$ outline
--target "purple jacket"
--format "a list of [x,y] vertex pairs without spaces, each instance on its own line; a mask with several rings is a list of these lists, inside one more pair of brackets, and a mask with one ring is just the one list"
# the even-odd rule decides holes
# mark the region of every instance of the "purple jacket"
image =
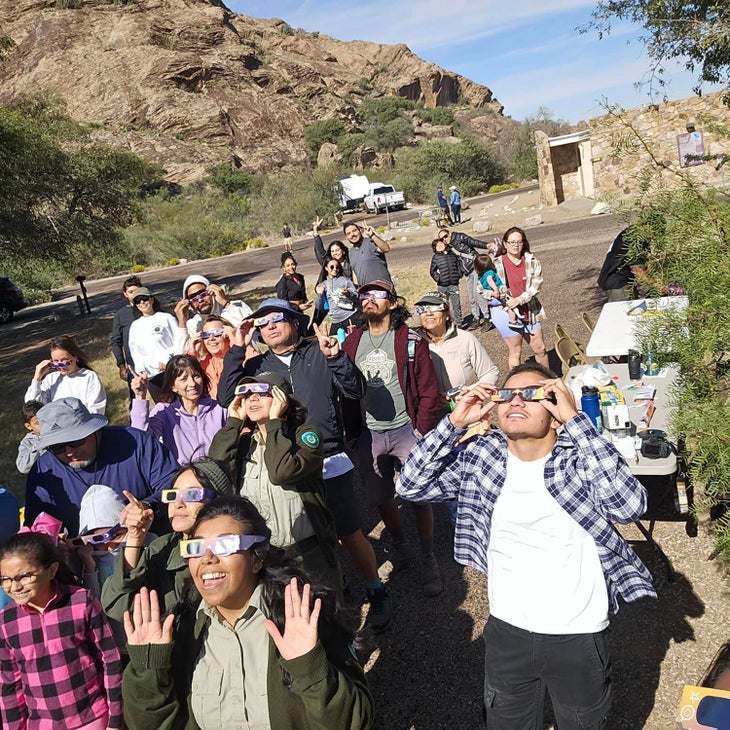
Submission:
[[197,415],[193,416],[184,409],[179,399],[171,403],[159,403],[149,412],[149,402],[145,399],[133,398],[131,412],[131,426],[151,433],[169,449],[179,464],[183,465],[206,457],[214,435],[225,425],[228,411],[220,406],[206,394],[199,401]]

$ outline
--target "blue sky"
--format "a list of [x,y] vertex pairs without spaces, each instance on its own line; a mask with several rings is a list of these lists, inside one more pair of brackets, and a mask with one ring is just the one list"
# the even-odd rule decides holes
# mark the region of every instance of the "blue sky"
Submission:
[[[611,35],[599,41],[595,32],[581,35],[575,29],[589,21],[595,0],[412,0],[361,0],[358,4],[331,0],[272,0],[262,1],[226,0],[234,12],[261,18],[281,18],[293,27],[320,32],[342,40],[364,40],[382,43],[405,43],[419,56],[489,87],[505,108],[504,114],[521,120],[544,105],[556,116],[572,123],[602,114],[601,98],[628,108],[652,102],[646,87],[636,90],[634,83],[647,80],[650,63],[638,38],[640,28],[628,25],[616,26]],[[695,78],[675,64],[667,78],[671,82],[665,93],[671,100],[691,96]]]

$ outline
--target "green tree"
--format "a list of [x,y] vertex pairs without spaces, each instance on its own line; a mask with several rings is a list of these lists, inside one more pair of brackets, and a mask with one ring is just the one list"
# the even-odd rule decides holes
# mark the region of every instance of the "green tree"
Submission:
[[511,176],[515,181],[531,180],[537,178],[538,174],[537,165],[536,146],[534,138],[535,131],[541,131],[552,137],[570,132],[573,128],[569,123],[563,120],[553,118],[551,111],[542,105],[534,114],[527,117],[522,123],[516,134],[502,148],[502,152],[507,162]]
[[441,141],[433,141],[417,147],[400,150],[397,157],[397,165],[394,185],[405,192],[407,200],[420,201],[432,201],[435,197],[435,191],[438,184],[455,184],[464,196],[472,195],[481,190],[487,190],[491,185],[503,182],[506,176],[506,169],[491,147],[468,137],[457,144],[448,143]]
[[337,119],[329,119],[325,120],[318,120],[307,126],[304,131],[304,138],[305,144],[310,154],[310,159],[315,162],[320,149],[325,142],[336,143],[339,137],[347,131],[343,122]]
[[[665,83],[663,77],[667,62],[678,58],[690,72],[697,72],[697,85],[695,90],[699,93],[703,83],[719,83],[730,89],[730,3],[725,0],[600,0],[592,15],[592,21],[580,31],[597,30],[600,37],[611,32],[614,23],[627,21],[642,26],[644,33],[641,38],[654,65],[652,78],[662,87]],[[730,92],[724,97],[730,105]]]
[[[137,218],[144,195],[160,177],[162,171],[128,152],[93,144],[86,129],[66,116],[59,105],[45,97],[32,97],[14,106],[0,108],[0,174],[4,182],[0,194],[0,254],[7,268],[20,265],[23,270],[33,272],[33,261],[45,266],[55,265],[58,270],[74,273],[82,267],[87,273],[94,269],[94,262],[111,253],[118,258],[122,241],[121,229]],[[24,279],[20,283],[34,284]]]
[[382,96],[384,97],[370,98],[365,99],[358,110],[358,115],[366,125],[372,126],[385,124],[401,117],[404,110],[412,109],[416,107],[416,103],[406,98],[393,96]]
[[254,182],[253,177],[249,172],[233,166],[228,163],[219,163],[219,164],[211,166],[206,169],[206,176],[203,181],[228,194],[246,195],[250,192]]

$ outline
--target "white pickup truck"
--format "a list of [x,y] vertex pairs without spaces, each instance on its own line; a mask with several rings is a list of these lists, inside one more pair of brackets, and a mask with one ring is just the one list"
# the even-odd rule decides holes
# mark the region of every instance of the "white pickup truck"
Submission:
[[376,214],[386,210],[401,210],[405,208],[405,201],[403,192],[397,192],[392,185],[381,183],[371,183],[368,190],[368,194],[364,200],[364,206],[368,212]]

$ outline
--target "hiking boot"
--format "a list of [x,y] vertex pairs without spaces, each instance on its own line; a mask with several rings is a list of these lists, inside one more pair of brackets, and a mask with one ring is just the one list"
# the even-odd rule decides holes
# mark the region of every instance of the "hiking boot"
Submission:
[[440,570],[435,556],[433,552],[421,557],[422,584],[425,595],[431,597],[436,596],[443,591],[443,582],[440,574]]
[[393,603],[388,590],[384,584],[372,591],[368,590],[367,594],[370,607],[365,623],[375,635],[381,633],[388,627],[391,622],[393,614]]
[[389,555],[390,562],[393,566],[393,572],[397,572],[406,570],[412,566],[416,558],[415,552],[411,545],[404,541],[400,544],[394,545],[390,548]]

